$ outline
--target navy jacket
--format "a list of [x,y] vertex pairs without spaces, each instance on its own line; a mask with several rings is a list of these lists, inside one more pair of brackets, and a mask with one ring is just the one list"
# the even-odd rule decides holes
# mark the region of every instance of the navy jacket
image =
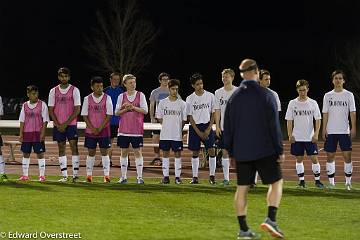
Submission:
[[272,93],[267,89],[260,86],[256,81],[248,80],[244,80],[230,98],[227,104],[224,119],[224,143],[225,147],[229,152],[230,157],[234,157],[238,161],[253,161],[271,155],[278,155],[283,154],[282,137],[276,101]]

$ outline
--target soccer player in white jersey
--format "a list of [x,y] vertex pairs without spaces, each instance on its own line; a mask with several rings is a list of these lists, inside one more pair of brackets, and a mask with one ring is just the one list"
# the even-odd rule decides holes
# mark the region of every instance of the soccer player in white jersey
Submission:
[[181,151],[183,150],[182,133],[183,128],[187,119],[186,108],[186,104],[183,100],[178,97],[178,92],[180,84],[180,81],[176,79],[173,79],[169,81],[168,85],[170,93],[169,97],[168,97],[160,101],[156,113],[156,117],[161,124],[162,124],[162,128],[160,134],[160,139],[159,146],[163,153],[162,163],[163,177],[162,184],[170,184],[169,171],[169,165],[170,147],[174,153],[175,157],[175,184],[181,184],[182,182],[180,177],[181,173]]
[[214,106],[215,102],[213,94],[203,89],[203,75],[196,73],[190,77],[191,84],[195,91],[186,98],[187,110],[187,114],[189,117],[189,121],[191,125],[189,128],[189,144],[188,148],[194,153],[191,160],[192,164],[192,172],[193,176],[191,184],[198,184],[199,151],[200,150],[201,142],[203,142],[206,150],[208,150],[209,158],[209,168],[210,172],[209,181],[210,184],[216,184],[215,177],[216,161],[214,145],[215,141],[215,135],[212,126],[214,122],[214,113],[215,111]]
[[[308,97],[307,94],[309,90],[309,85],[308,81],[302,79],[297,81],[296,85],[296,89],[298,93],[298,97],[289,102],[285,118],[287,121],[287,128],[289,140],[291,143],[291,154],[296,157],[296,169],[299,180],[298,186],[305,189],[304,170],[304,166],[303,162],[304,156],[304,151],[309,156],[312,162],[312,170],[314,175],[316,187],[323,189],[324,185],[320,181],[320,165],[317,158],[318,152],[317,144],[321,121],[321,115],[319,107],[316,101]],[[315,130],[313,122],[315,118]]]
[[230,167],[229,155],[226,149],[224,149],[224,145],[222,136],[224,129],[224,116],[227,102],[230,97],[234,92],[237,88],[232,83],[234,79],[235,73],[231,68],[222,70],[222,81],[224,86],[220,88],[215,91],[215,116],[216,130],[216,134],[219,139],[219,143],[218,147],[222,149],[222,165],[224,177],[223,185],[229,185],[229,165]]
[[[271,76],[269,71],[264,69],[261,69],[259,73],[259,82],[260,86],[261,86],[268,89],[274,96],[276,100],[278,112],[282,111],[281,110],[281,103],[278,94],[273,90],[269,88],[271,81]],[[257,183],[258,173],[256,172],[254,183],[254,184],[250,186],[252,187],[256,186]]]
[[281,110],[281,103],[278,94],[273,90],[269,88],[271,79],[270,71],[263,69],[260,70],[259,79],[259,83],[262,87],[266,88],[272,92],[275,97],[279,113]]
[[[335,156],[338,142],[344,158],[345,186],[347,190],[351,190],[351,180],[353,168],[351,159],[352,145],[352,140],[356,135],[356,108],[353,93],[343,88],[346,78],[344,72],[341,70],[335,70],[331,75],[334,88],[333,90],[325,94],[323,100],[323,121],[322,136],[325,141],[324,149],[327,153],[327,161],[326,168],[329,181],[329,188],[333,188],[335,185],[334,175],[335,177]],[[351,125],[351,130],[350,128],[348,119],[350,113]]]

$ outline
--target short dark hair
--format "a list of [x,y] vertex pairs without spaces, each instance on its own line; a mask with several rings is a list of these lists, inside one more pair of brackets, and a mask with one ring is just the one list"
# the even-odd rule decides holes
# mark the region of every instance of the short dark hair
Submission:
[[346,76],[343,70],[339,69],[336,69],[336,70],[332,72],[331,77],[331,79],[333,79],[335,75],[340,74],[342,74],[343,77],[346,81]]
[[297,81],[296,84],[296,89],[300,87],[305,86],[308,88],[309,88],[309,84],[307,80],[303,79],[301,79]]
[[180,87],[180,81],[177,79],[171,79],[168,84],[168,87],[171,88],[171,87],[176,86]]
[[166,73],[167,72],[163,72],[159,74],[158,78],[160,81],[163,77],[167,77],[170,78],[170,74]]
[[27,89],[27,93],[29,93],[33,91],[38,92],[39,91],[37,86],[33,85],[29,85],[28,87],[27,85],[26,91]]
[[190,82],[192,86],[193,85],[197,82],[195,81],[202,80],[203,80],[203,78],[202,74],[198,73],[194,73],[190,78]]
[[95,76],[91,78],[91,86],[92,86],[96,83],[103,83],[103,78],[99,76]]
[[70,70],[69,69],[65,67],[61,67],[60,69],[59,67],[58,74],[59,75],[62,73],[69,75],[70,75]]
[[117,75],[118,76],[121,78],[121,74],[118,72],[113,72],[110,74],[110,78],[112,78],[112,77]]
[[259,75],[260,81],[262,79],[264,75],[270,75],[270,72],[269,71],[265,69],[261,69]]

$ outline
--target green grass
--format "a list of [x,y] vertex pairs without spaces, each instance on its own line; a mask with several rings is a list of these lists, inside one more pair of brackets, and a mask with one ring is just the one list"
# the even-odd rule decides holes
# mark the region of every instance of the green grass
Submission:
[[[146,184],[142,186],[134,184],[134,179],[130,179],[130,183],[126,185],[120,185],[115,183],[107,184],[100,183],[100,178],[95,179],[98,183],[59,184],[54,177],[49,177],[47,183],[22,183],[15,181],[0,183],[0,232],[54,232],[81,233],[82,239],[137,239],[167,239],[171,240],[180,239],[235,239],[238,231],[238,226],[234,211],[233,202],[235,186],[228,187],[212,186],[204,182],[196,186],[184,184],[180,186],[172,184],[166,186],[158,184],[159,179],[146,179]],[[342,189],[343,184],[338,184],[339,189],[324,191],[313,188],[309,188],[305,190],[295,189],[295,182],[287,182],[284,191],[283,199],[278,214],[278,222],[285,234],[287,239],[337,239],[341,240],[360,239],[360,190],[347,191]],[[263,221],[267,211],[265,198],[267,189],[264,185],[250,191],[248,202],[248,222],[251,228],[260,232],[259,224]],[[360,185],[356,183],[355,187],[359,189]],[[16,175],[10,175],[14,180]]]

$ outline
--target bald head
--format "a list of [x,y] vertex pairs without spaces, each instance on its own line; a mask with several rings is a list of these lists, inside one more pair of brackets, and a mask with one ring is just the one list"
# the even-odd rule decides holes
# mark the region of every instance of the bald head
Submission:
[[256,61],[252,59],[244,59],[241,63],[239,67],[241,73],[241,77],[245,80],[258,80],[258,67]]

